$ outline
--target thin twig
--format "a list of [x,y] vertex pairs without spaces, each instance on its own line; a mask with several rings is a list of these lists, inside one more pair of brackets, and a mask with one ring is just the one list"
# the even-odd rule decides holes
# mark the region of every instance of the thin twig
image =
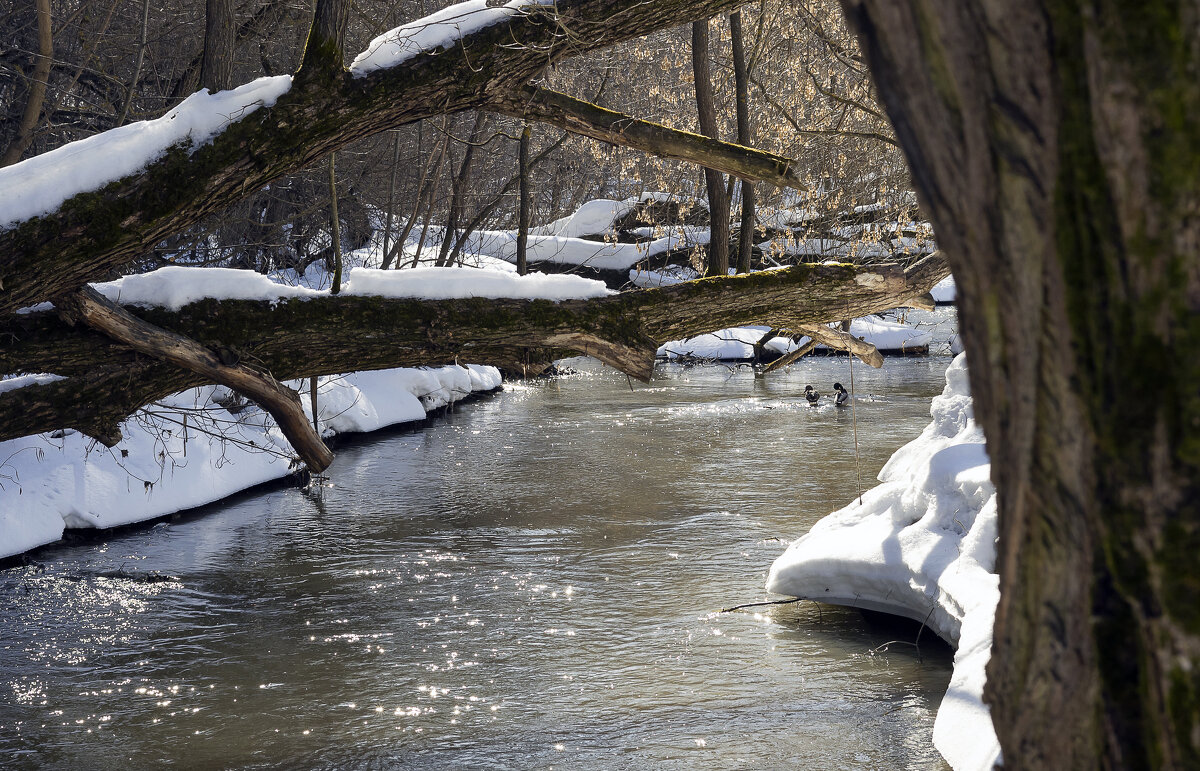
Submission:
[[725,613],[751,607],[788,604],[799,602],[806,598],[796,598],[789,599],[747,603],[719,610],[719,613]]

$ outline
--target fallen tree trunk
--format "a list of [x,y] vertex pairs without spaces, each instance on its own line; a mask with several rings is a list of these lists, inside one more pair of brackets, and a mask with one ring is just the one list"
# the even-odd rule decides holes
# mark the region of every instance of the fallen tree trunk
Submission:
[[[949,272],[939,254],[909,266],[799,265],[789,269],[694,281],[662,288],[638,290],[596,299],[559,302],[503,299],[419,300],[344,295],[279,301],[201,300],[177,310],[133,308],[141,320],[204,344],[223,361],[239,361],[281,380],[351,371],[452,363],[460,359],[518,370],[575,353],[589,354],[643,381],[650,377],[657,347],[663,342],[724,327],[763,323],[786,330],[894,308],[925,292]],[[51,311],[13,316],[0,322],[0,372],[52,372],[68,379],[0,393],[0,440],[71,427],[112,445],[119,437],[118,424],[140,407],[175,392],[212,382],[214,378],[145,357],[102,334],[69,324]]]
[[270,376],[233,361],[225,361],[217,353],[186,337],[154,326],[138,318],[89,287],[84,287],[61,308],[69,320],[76,318],[94,329],[140,353],[146,354],[189,371],[206,380],[227,386],[252,399],[271,415],[291,444],[312,471],[321,472],[331,464],[333,455],[320,438],[315,421],[310,425],[304,416],[299,395]]

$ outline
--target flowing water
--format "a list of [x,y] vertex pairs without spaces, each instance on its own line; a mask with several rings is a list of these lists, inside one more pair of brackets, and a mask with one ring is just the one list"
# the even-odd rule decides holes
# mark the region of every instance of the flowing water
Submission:
[[77,769],[216,768],[942,769],[931,743],[932,721],[950,673],[950,652],[935,645],[880,647],[899,633],[873,627],[856,611],[805,603],[718,614],[720,608],[760,599],[769,562],[816,520],[871,485],[882,462],[928,422],[929,398],[941,390],[947,357],[890,359],[882,371],[856,366],[858,459],[851,411],[805,405],[802,386],[850,381],[846,358],[814,358],[764,380],[725,366],[662,367],[648,386],[582,361],[577,375],[515,387],[460,407],[417,432],[396,432],[341,446],[331,474],[322,486],[260,490],[157,524],[41,551],[0,574],[0,767]]

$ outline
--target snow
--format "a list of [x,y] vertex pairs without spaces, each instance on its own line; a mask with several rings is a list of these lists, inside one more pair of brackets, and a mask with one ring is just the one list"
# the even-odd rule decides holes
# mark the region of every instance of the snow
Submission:
[[[380,296],[396,298],[453,299],[471,297],[561,300],[601,297],[611,293],[602,282],[578,276],[534,273],[522,276],[506,270],[446,267],[386,271],[367,268],[350,268],[342,290],[343,295]],[[148,273],[130,276],[92,286],[109,299],[130,305],[159,306],[177,310],[188,304],[204,299],[277,301],[290,298],[310,299],[331,296],[329,291],[284,284],[252,271],[238,269],[168,266]]]
[[145,306],[158,306],[177,310],[191,303],[208,298],[223,300],[266,300],[275,301],[295,297],[310,299],[328,294],[310,289],[280,284],[261,274],[243,269],[167,266],[147,273],[122,277],[114,281],[96,284],[91,286],[109,299],[123,304]]
[[956,285],[953,276],[948,276],[939,282],[931,289],[931,293],[934,299],[937,303],[953,303],[956,299]]
[[[753,346],[770,329],[765,326],[749,326],[724,329],[684,340],[672,341],[665,344],[658,349],[657,356],[668,359],[689,358],[724,360],[748,360],[754,357]],[[774,337],[765,345],[768,349],[781,354],[790,352],[798,346],[787,337]]]
[[614,294],[603,282],[575,275],[531,273],[523,276],[509,271],[486,269],[447,267],[434,267],[403,270],[384,270],[361,268],[352,269],[342,292],[347,295],[370,295],[432,299],[452,299],[472,297],[560,300],[594,298]]
[[46,384],[64,379],[62,376],[48,373],[35,373],[33,374],[9,375],[0,378],[0,393],[20,388],[31,385],[37,385]]
[[291,86],[291,76],[283,75],[258,79],[234,89],[213,94],[204,89],[190,96],[165,115],[157,119],[132,123],[71,143],[0,170],[0,229],[5,229],[27,219],[54,211],[65,201],[75,195],[100,189],[107,184],[137,172],[164,155],[170,147],[186,142],[189,153],[202,146],[227,127],[264,106],[271,107]]
[[947,369],[945,390],[931,402],[932,421],[919,437],[897,451],[879,473],[880,484],[849,505],[823,518],[804,536],[792,543],[771,567],[766,586],[770,592],[902,615],[920,621],[956,648],[952,678],[935,721],[934,744],[956,771],[990,770],[1001,757],[988,709],[982,700],[986,664],[990,657],[993,621],[999,593],[995,570],[996,502],[982,431],[974,422],[964,354]]
[[[871,316],[852,320],[849,333],[853,336],[871,343],[879,349],[892,351],[923,348],[929,345],[933,337],[928,331],[916,328],[900,322]],[[801,344],[807,342],[807,338],[803,338]]]
[[411,22],[392,29],[375,38],[351,63],[350,72],[357,78],[376,71],[393,67],[419,54],[452,47],[461,38],[519,14],[524,7],[539,4],[543,0],[514,0],[495,7],[488,7],[488,0],[467,0]]
[[[11,556],[61,539],[64,528],[107,528],[142,521],[215,501],[238,491],[287,475],[292,468],[290,447],[271,419],[252,405],[235,416],[227,410],[229,390],[218,386],[206,386],[174,395],[143,410],[121,424],[122,441],[109,450],[75,431],[25,437],[0,443],[0,557]],[[318,411],[323,435],[373,430],[398,423],[424,419],[427,412],[457,400],[473,392],[491,390],[500,386],[500,373],[494,368],[471,365],[421,369],[394,369],[319,378]],[[289,383],[301,391],[306,415],[311,412],[307,381]],[[208,433],[220,428],[231,438],[227,442]]]
[[[685,358],[712,359],[734,361],[753,359],[753,346],[769,328],[762,326],[749,326],[724,329],[686,339],[667,342],[658,349],[657,356],[668,359]],[[900,322],[872,317],[851,320],[850,334],[874,345],[880,350],[893,351],[926,347],[934,339],[931,333]],[[805,336],[794,342],[788,337],[774,337],[764,346],[769,350],[784,355],[804,345],[810,339]]]
[[[546,262],[576,266],[586,266],[602,270],[627,270],[644,259],[673,250],[708,243],[708,231],[696,232],[692,229],[683,229],[645,243],[599,242],[573,237],[542,235],[529,235],[526,260],[530,263]],[[467,249],[472,252],[516,262],[516,231],[479,231],[467,239]]]
[[614,224],[619,218],[632,211],[636,207],[637,199],[630,198],[625,200],[595,199],[582,204],[572,215],[553,221],[547,225],[529,229],[532,235],[541,235],[577,238],[582,236],[603,234],[613,228]]
[[646,288],[667,286],[700,278],[701,274],[691,266],[668,266],[658,271],[631,269],[629,273],[629,281],[638,288]]

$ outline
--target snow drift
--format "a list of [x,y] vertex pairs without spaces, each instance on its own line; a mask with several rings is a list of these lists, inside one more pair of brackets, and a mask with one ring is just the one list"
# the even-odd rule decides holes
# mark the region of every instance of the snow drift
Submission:
[[920,621],[956,648],[952,679],[935,721],[934,745],[957,771],[991,769],[999,759],[999,747],[987,707],[982,700],[986,664],[990,657],[994,616],[999,594],[995,571],[996,501],[982,431],[974,422],[964,354],[957,357],[947,371],[945,391],[931,403],[932,422],[917,439],[897,451],[879,473],[880,484],[846,507],[823,518],[807,534],[791,544],[770,569],[767,586],[769,592],[886,612]]

